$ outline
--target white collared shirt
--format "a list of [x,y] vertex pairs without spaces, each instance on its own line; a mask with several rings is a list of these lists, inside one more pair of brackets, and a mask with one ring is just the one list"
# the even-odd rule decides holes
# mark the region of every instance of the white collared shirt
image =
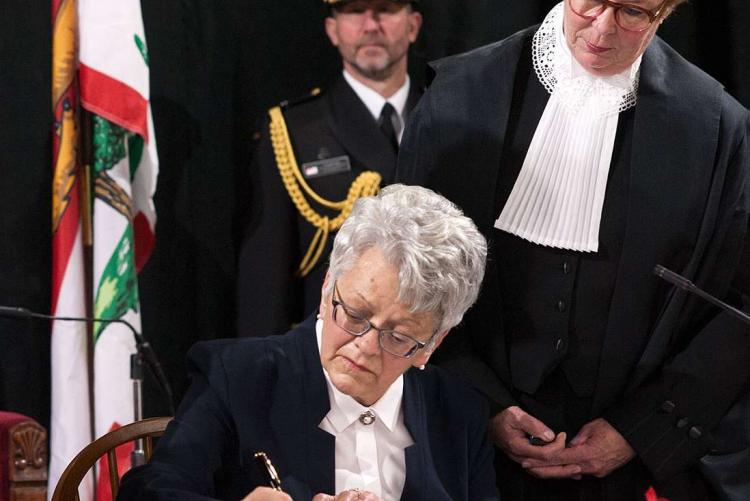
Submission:
[[394,128],[397,133],[397,138],[400,144],[403,133],[405,121],[405,109],[410,87],[410,78],[406,74],[406,79],[404,83],[393,95],[386,99],[374,90],[357,80],[345,70],[342,71],[345,79],[376,120],[379,119],[382,109],[386,102],[390,103],[397,112],[398,124],[394,124]]
[[[401,498],[406,476],[405,449],[414,442],[404,423],[402,402],[403,394],[403,376],[399,377],[376,403],[369,407],[363,406],[351,397],[339,391],[332,383],[324,368],[331,409],[318,426],[335,437],[335,494],[351,489],[356,488],[372,492],[384,501],[397,500]],[[367,425],[363,424],[359,419],[362,414],[369,410],[375,415],[374,423]],[[321,345],[322,327],[322,319],[316,322],[316,331],[319,350]]]

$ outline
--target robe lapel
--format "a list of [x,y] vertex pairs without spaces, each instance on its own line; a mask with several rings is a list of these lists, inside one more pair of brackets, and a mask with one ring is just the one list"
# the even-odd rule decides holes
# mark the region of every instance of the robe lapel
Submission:
[[[520,36],[506,42],[516,45],[510,50],[502,50],[491,64],[483,65],[481,72],[467,76],[465,85],[482,90],[471,94],[470,101],[460,113],[464,114],[460,123],[467,125],[466,130],[451,132],[462,142],[468,139],[470,147],[461,146],[456,148],[462,157],[453,159],[454,167],[465,172],[466,186],[472,189],[460,189],[460,200],[453,200],[475,219],[476,223],[485,234],[491,234],[497,214],[497,184],[499,173],[502,168],[501,161],[513,94],[516,66],[522,50],[524,39]],[[446,187],[449,193],[456,191],[455,186]],[[443,105],[450,106],[450,102]]]
[[[656,264],[670,265],[670,260],[679,260],[676,256],[700,245],[696,222],[702,218],[706,194],[711,183],[714,146],[719,124],[718,106],[693,99],[690,87],[690,77],[676,71],[673,53],[665,51],[664,43],[655,38],[642,60],[638,100],[635,112],[630,174],[629,198],[624,241],[600,363],[601,373],[595,395],[593,413],[598,413],[623,389],[647,344],[652,348],[663,352],[669,341],[665,332],[654,331],[652,335],[654,296],[662,283],[651,273]],[[716,109],[715,116],[706,122],[706,107]]]
[[364,104],[341,76],[335,82],[327,93],[330,114],[327,119],[327,125],[332,133],[352,158],[352,164],[361,166],[368,170],[377,170],[383,177],[383,185],[390,183],[394,176],[397,154],[377,125],[376,121]]

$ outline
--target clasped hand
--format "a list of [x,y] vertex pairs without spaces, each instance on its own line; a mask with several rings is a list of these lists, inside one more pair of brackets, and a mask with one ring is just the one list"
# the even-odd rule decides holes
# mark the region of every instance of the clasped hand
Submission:
[[[527,413],[517,406],[512,406],[499,413],[491,419],[489,429],[490,439],[513,460],[520,464],[531,475],[541,478],[563,478],[580,479],[582,475],[591,475],[597,477],[604,477],[629,461],[635,456],[635,452],[621,435],[604,419],[598,418],[584,425],[575,437],[566,445],[567,435],[563,432],[556,434],[541,421]],[[527,438],[531,435],[537,437],[544,441],[545,445],[532,445]]]

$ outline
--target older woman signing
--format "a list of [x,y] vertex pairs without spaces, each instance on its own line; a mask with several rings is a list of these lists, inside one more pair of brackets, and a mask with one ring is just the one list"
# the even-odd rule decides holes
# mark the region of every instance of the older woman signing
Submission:
[[[491,243],[482,297],[438,354],[488,396],[492,407],[491,436],[501,451],[497,471],[502,493],[512,499],[641,500],[650,485],[668,499],[712,499],[716,476],[701,476],[701,456],[719,450],[737,451],[743,447],[742,428],[723,444],[717,443],[717,428],[750,379],[750,331],[739,322],[659,280],[651,271],[660,263],[738,307],[742,302],[731,286],[737,271],[750,267],[740,262],[750,208],[748,112],[723,90],[720,84],[688,62],[656,36],[657,29],[682,0],[566,0],[554,7],[543,21],[500,42],[435,63],[436,77],[407,124],[399,158],[398,181],[432,187],[462,207]],[[747,479],[747,470],[737,464],[725,479]]]
[[[384,189],[379,196],[360,200],[336,237],[318,314],[284,336],[196,344],[189,356],[193,384],[149,464],[126,475],[118,499],[220,499],[277,500],[384,500],[497,500],[492,462],[493,452],[486,436],[487,409],[482,400],[440,370],[424,364],[477,297],[485,266],[486,243],[474,224],[445,199],[424,188],[395,185]],[[252,456],[260,450],[268,454],[278,472],[284,494],[271,489]]]

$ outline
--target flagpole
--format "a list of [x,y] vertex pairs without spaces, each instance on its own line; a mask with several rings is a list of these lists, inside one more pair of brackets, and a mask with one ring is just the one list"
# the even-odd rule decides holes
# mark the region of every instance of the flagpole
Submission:
[[91,186],[91,167],[93,156],[93,144],[91,116],[83,107],[80,107],[81,124],[80,145],[83,178],[81,198],[84,208],[81,215],[82,221],[82,231],[84,245],[89,248],[93,246],[93,228]]
[[[92,120],[91,114],[82,107],[79,107],[80,119],[79,151],[81,152],[81,167],[82,181],[80,185],[82,207],[81,216],[84,263],[84,278],[85,310],[87,319],[94,317],[93,306],[94,299],[93,286],[94,277],[93,268],[93,201],[92,196],[93,190],[92,181],[93,143]],[[97,438],[95,424],[96,412],[95,392],[94,347],[94,325],[90,320],[86,325],[87,334],[86,339],[87,363],[89,398],[89,427],[92,440]],[[97,485],[99,472],[93,467],[94,485]]]

